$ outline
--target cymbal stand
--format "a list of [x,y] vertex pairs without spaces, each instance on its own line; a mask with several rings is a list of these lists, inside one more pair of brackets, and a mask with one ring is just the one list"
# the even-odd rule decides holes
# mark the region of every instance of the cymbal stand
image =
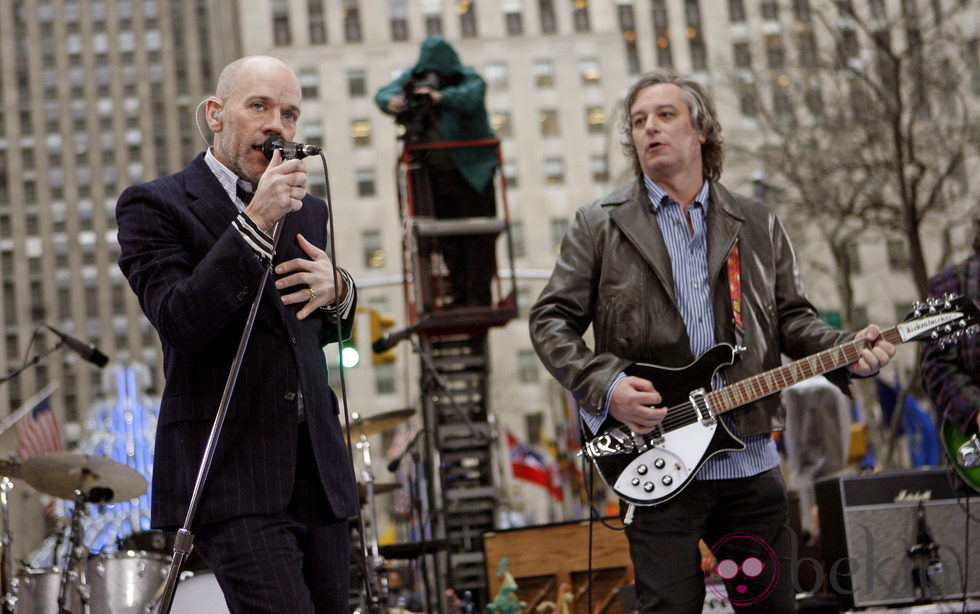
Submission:
[[8,492],[13,488],[13,483],[6,475],[0,479],[0,521],[2,521],[2,532],[0,532],[0,546],[2,546],[2,555],[0,555],[0,576],[2,580],[0,603],[0,610],[4,614],[14,614],[17,599],[16,590],[16,583],[12,582],[11,569],[11,559],[12,533],[10,529],[8,499]]
[[374,478],[372,458],[370,452],[370,443],[366,434],[361,433],[359,440],[355,443],[355,447],[361,451],[364,467],[362,471],[362,480],[365,485],[366,503],[369,511],[370,525],[370,530],[365,532],[365,540],[368,545],[370,553],[366,561],[364,572],[366,580],[372,588],[370,595],[369,612],[384,612],[387,600],[387,584],[386,577],[380,573],[384,565],[384,559],[379,553],[376,510],[374,496]]
[[73,614],[65,607],[69,602],[69,592],[72,588],[78,592],[82,607],[82,614],[89,614],[90,589],[87,584],[86,573],[86,551],[84,543],[84,533],[83,520],[87,512],[88,496],[80,489],[75,489],[74,504],[71,521],[69,556],[62,578],[58,598],[58,614]]

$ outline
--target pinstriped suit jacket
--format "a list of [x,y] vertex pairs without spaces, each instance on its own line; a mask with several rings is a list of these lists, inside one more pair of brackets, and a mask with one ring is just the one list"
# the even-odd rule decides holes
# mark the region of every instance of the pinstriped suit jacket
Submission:
[[[157,429],[152,487],[152,525],[158,529],[182,526],[201,458],[250,307],[263,272],[262,265],[231,224],[238,211],[207,166],[201,154],[179,173],[126,189],[117,203],[118,238],[121,249],[119,264],[162,342],[166,380]],[[320,312],[301,321],[294,317],[299,305],[283,306],[272,274],[267,282],[207,483],[197,512],[195,525],[245,514],[267,514],[284,510],[292,494],[297,453],[298,397],[302,396],[319,472],[332,510],[339,518],[356,514],[356,506],[351,469],[338,417],[336,398],[328,385],[323,345],[337,341],[335,323]],[[275,263],[305,256],[295,238],[298,232],[322,249],[326,240],[327,209],[323,200],[307,195],[300,210],[286,216]],[[343,337],[349,337],[353,324],[353,308],[342,326]]]

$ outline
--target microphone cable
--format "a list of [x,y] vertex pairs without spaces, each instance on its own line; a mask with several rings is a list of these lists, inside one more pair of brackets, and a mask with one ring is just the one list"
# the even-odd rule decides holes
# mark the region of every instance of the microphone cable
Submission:
[[[340,311],[340,293],[336,291],[339,287],[340,276],[336,258],[335,221],[328,167],[324,151],[321,147],[319,154],[324,173],[325,199],[327,210],[327,239],[335,292],[334,305],[336,312],[335,328],[338,346],[338,373],[341,391],[340,397],[343,413],[347,444],[347,449],[355,503],[357,507],[359,550],[361,554],[361,563],[363,578],[362,582],[365,592],[369,611],[374,611],[374,598],[370,577],[367,547],[364,532],[364,518],[357,489],[357,479],[354,467],[354,446],[352,437],[350,413],[345,373],[346,369],[343,363],[343,353],[346,343],[343,339],[342,317]],[[356,305],[354,305],[355,313],[351,316],[356,318]],[[372,527],[373,532],[378,527]],[[352,288],[348,291],[356,291]]]

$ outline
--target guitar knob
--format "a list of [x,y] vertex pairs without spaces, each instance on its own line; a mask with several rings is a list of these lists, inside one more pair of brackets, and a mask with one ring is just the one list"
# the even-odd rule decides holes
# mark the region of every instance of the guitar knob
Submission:
[[648,492],[653,492],[655,487],[653,483],[651,482],[645,482],[643,486],[644,491]]
[[647,473],[648,469],[646,465],[639,465],[636,469],[637,473],[640,475],[644,475]]
[[659,470],[664,468],[666,463],[665,462],[663,458],[657,458],[654,463],[654,467]]
[[640,485],[640,479],[636,477],[633,477],[631,481],[631,485],[635,487]]
[[662,482],[665,486],[669,486],[672,484],[673,480],[671,476],[670,475],[666,475],[662,477]]

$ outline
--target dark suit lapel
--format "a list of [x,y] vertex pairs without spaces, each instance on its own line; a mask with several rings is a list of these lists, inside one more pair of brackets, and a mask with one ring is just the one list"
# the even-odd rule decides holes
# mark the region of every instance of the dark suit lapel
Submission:
[[[216,242],[238,216],[238,210],[208,166],[201,154],[186,168],[186,183],[189,199],[189,207],[207,229]],[[271,273],[263,289],[265,300],[271,303],[273,309],[260,309],[256,317],[266,320],[271,326],[285,329],[284,318],[290,317],[281,301],[280,292],[274,287],[275,275]],[[276,263],[282,259],[276,258]]]
[[651,213],[649,199],[645,191],[641,189],[638,182],[633,196],[629,201],[619,206],[609,214],[611,219],[651,267],[673,303],[676,305],[673,277],[669,254],[655,216]]

